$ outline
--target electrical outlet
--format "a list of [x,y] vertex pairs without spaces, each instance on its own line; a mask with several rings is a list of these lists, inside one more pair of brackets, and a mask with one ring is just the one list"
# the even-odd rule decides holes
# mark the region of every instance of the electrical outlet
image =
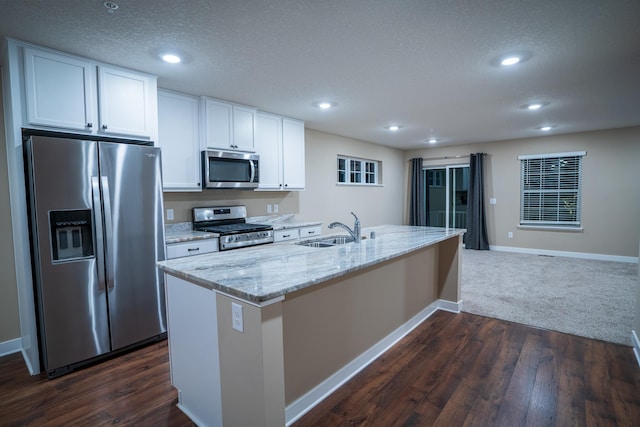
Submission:
[[513,238],[513,232],[509,231],[511,232],[508,232],[508,238],[511,239]]
[[232,303],[232,328],[238,331],[243,332],[243,309],[241,305],[236,303]]
[[274,213],[278,213],[279,212],[279,208],[278,204],[274,204],[273,207],[273,211]]
[[174,220],[174,210],[172,209],[167,209],[166,212],[166,216],[167,220]]
[[270,204],[265,205],[267,206],[267,213],[272,213],[272,205]]

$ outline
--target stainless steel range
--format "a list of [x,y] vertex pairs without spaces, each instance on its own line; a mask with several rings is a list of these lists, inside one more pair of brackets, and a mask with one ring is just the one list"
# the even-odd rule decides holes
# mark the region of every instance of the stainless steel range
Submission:
[[245,206],[225,206],[223,207],[193,208],[193,229],[199,231],[205,231],[219,234],[219,250],[221,251],[263,244],[274,243],[273,230],[272,225],[246,223],[247,210]]

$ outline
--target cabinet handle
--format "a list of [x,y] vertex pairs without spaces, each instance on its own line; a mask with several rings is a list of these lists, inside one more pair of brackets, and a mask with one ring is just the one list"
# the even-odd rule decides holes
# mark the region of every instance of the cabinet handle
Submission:
[[288,187],[288,184],[285,184],[285,187]]
[[315,231],[309,231],[306,233],[311,234],[315,234]]
[[91,123],[87,123],[86,127],[88,128],[92,128],[93,126],[93,124]]
[[289,234],[281,236],[284,238],[288,238],[292,236]]
[[105,123],[103,126],[102,124],[102,129],[106,130],[108,127]]
[[196,248],[188,248],[188,250],[189,252],[194,251],[198,251],[201,249],[198,247]]
[[197,186],[200,186],[201,184],[202,183],[197,183]]

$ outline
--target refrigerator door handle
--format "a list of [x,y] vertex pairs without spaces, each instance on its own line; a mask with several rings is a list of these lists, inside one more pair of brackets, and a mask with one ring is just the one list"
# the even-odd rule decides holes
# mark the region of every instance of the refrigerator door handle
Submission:
[[107,285],[109,289],[113,289],[115,287],[114,274],[114,259],[113,252],[114,248],[113,243],[113,225],[111,208],[108,177],[102,175],[101,179],[103,200],[104,202],[104,220],[105,224],[104,228],[105,236],[105,252],[106,276]]
[[100,190],[100,186],[98,177],[91,177],[92,186],[93,208],[93,216],[96,244],[96,258],[98,274],[98,290],[102,291],[105,290],[105,274],[104,249],[102,214]]

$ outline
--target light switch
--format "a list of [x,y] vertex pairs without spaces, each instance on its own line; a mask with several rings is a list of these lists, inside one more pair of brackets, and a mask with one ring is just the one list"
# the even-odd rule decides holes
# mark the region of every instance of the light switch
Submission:
[[272,213],[272,206],[271,204],[267,204],[267,213]]
[[490,198],[489,202],[490,202],[491,205],[495,205],[496,203],[496,198]]
[[172,209],[167,209],[166,212],[166,216],[167,220],[174,220],[174,210]]
[[273,207],[273,211],[274,213],[278,213],[279,212],[279,208],[278,204],[274,204]]

